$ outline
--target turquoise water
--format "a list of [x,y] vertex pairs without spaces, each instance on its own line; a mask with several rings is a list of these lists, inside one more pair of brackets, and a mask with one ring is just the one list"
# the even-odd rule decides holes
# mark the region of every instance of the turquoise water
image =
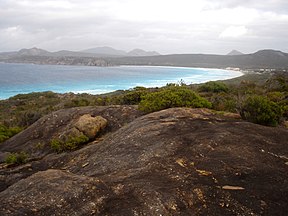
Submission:
[[136,86],[153,87],[160,87],[170,83],[174,83],[183,80],[186,84],[199,83],[216,80],[222,80],[240,76],[243,73],[239,72],[217,69],[206,69],[196,68],[174,67],[140,66],[128,66],[106,67],[82,66],[43,65],[23,64],[12,64],[0,63],[0,99],[5,99],[18,94],[35,92],[50,91],[61,93],[71,92],[78,93],[87,93],[96,94],[105,93],[117,90],[124,90],[132,88]]

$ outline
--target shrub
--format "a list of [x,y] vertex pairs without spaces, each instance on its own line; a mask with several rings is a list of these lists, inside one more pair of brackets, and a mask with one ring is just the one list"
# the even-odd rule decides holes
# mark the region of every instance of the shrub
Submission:
[[271,101],[276,102],[280,102],[285,99],[285,94],[281,92],[269,92],[267,95],[267,96]]
[[78,148],[81,145],[89,141],[89,139],[88,137],[84,135],[79,135],[81,136],[73,137],[69,137],[67,141],[63,141],[58,139],[55,139],[51,140],[50,144],[51,148],[57,152],[61,152],[65,151],[74,150]]
[[205,83],[200,86],[199,89],[200,92],[212,92],[216,93],[223,92],[228,92],[229,89],[228,88],[225,83],[219,82],[211,81],[206,83]]
[[208,100],[212,103],[212,108],[219,111],[237,112],[237,102],[235,98],[225,93],[222,93],[214,95]]
[[3,125],[0,125],[0,143],[3,142],[11,137],[15,135],[21,131],[22,131],[22,128],[18,127],[10,127],[10,128]]
[[28,156],[25,152],[21,152],[19,153],[11,153],[6,157],[5,162],[6,163],[11,165],[13,164],[18,165],[23,164],[27,161],[28,157]]
[[77,107],[85,106],[89,106],[90,104],[89,100],[84,98],[79,98],[81,99],[73,99],[70,101],[64,104],[65,109],[66,108]]
[[284,74],[274,74],[271,78],[266,81],[266,88],[267,88],[272,91],[280,91],[287,92],[288,90],[288,78],[287,74],[283,73]]
[[132,105],[139,104],[143,96],[147,94],[147,92],[146,88],[142,87],[136,87],[132,90],[131,90],[127,93],[123,95],[122,100],[122,104],[128,105]]
[[212,104],[205,99],[201,97],[196,93],[184,86],[170,86],[165,88],[164,88],[157,92],[149,93],[142,97],[142,99],[139,105],[139,109],[145,112],[152,112],[168,108],[175,107],[189,107],[200,108],[204,107],[211,108]]
[[250,121],[254,123],[271,126],[276,126],[280,121],[283,114],[283,111],[279,105],[262,96],[251,96],[245,101],[244,102],[241,108],[240,113],[241,117],[246,120]]

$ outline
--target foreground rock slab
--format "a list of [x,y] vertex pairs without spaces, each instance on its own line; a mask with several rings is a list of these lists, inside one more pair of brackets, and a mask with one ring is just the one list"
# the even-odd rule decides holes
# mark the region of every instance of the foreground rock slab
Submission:
[[105,127],[105,132],[114,132],[124,125],[132,121],[141,115],[135,106],[103,106],[99,107],[82,107],[59,110],[43,117],[28,128],[0,145],[0,162],[4,162],[4,157],[1,157],[1,153],[3,154],[7,152],[19,152],[24,151],[29,154],[30,159],[41,158],[53,152],[50,146],[50,141],[55,138],[66,137],[72,134],[85,134],[91,139],[95,138],[99,131],[103,130]]
[[[287,129],[266,127],[246,122],[227,116],[214,114],[211,110],[201,109],[174,108],[143,116],[138,118],[105,137],[101,142],[93,143],[73,152],[47,156],[22,167],[5,169],[1,171],[2,177],[12,173],[26,172],[28,174],[0,193],[0,215],[179,215],[286,215],[288,206],[288,185],[287,158],[288,154],[287,141],[288,133]],[[26,171],[25,166],[30,168],[30,172]]]

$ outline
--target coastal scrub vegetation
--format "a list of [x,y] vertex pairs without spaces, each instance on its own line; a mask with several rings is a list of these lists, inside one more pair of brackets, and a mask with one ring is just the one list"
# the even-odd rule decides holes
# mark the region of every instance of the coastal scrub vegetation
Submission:
[[139,104],[139,109],[145,112],[152,112],[168,108],[175,107],[184,107],[203,108],[203,107],[207,108],[211,108],[212,106],[210,102],[209,102],[205,99],[201,97],[195,92],[189,89],[188,87],[184,86],[180,86],[174,85],[176,86],[167,86],[167,87],[160,90],[160,91],[149,93],[141,97],[141,100]]
[[283,114],[283,110],[280,105],[270,100],[266,97],[262,96],[257,96],[253,95],[253,96],[248,97],[244,102],[241,108],[240,114],[243,119],[259,124],[270,126],[275,126],[279,124],[281,120]]
[[211,108],[218,111],[238,113],[245,120],[264,125],[275,126],[288,119],[288,74],[283,72],[273,72],[275,73],[249,74],[229,80],[218,82],[209,82],[201,84],[186,85],[183,81],[177,84],[167,84],[167,86],[160,88],[151,88],[137,87],[127,90],[121,90],[101,95],[79,94],[68,93],[64,94],[59,94],[51,92],[34,93],[17,95],[6,100],[0,100],[0,142],[2,142],[29,126],[43,116],[57,110],[65,108],[85,106],[129,105],[139,105],[139,109],[145,112],[151,112],[172,107],[204,107]]
[[7,127],[4,125],[0,125],[0,143],[3,142],[13,136],[22,131],[22,128],[20,127],[14,126],[16,127]]
[[219,82],[211,81],[206,83],[205,83],[200,86],[198,90],[201,92],[212,92],[216,93],[223,92],[228,92],[229,88],[228,87],[225,83]]

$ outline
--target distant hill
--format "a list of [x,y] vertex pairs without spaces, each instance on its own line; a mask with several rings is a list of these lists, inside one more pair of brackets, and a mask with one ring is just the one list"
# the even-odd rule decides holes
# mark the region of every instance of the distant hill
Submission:
[[251,54],[243,54],[235,55],[236,51],[229,55],[194,54],[183,54],[161,55],[155,51],[149,52],[139,49],[135,49],[129,52],[118,50],[108,47],[99,48],[95,48],[89,50],[78,52],[64,50],[56,52],[49,52],[45,50],[36,48],[27,49],[23,49],[17,52],[12,52],[0,53],[0,61],[5,62],[30,63],[41,64],[53,64],[76,65],[95,65],[100,66],[123,65],[142,65],[165,66],[201,67],[212,68],[219,68],[234,67],[243,69],[280,68],[288,68],[288,54],[277,50],[261,50]]
[[288,57],[288,53],[285,53],[281,51],[269,49],[264,49],[266,50],[261,50],[254,53],[253,55],[256,56],[263,58],[268,58],[266,57],[271,58],[271,57],[274,58],[286,58]]
[[98,54],[104,56],[116,56],[114,57],[121,56],[150,56],[161,55],[157,52],[153,51],[147,51],[140,49],[134,49],[128,52],[122,50],[118,50],[110,47],[104,46],[106,47],[99,47],[83,50],[80,52],[87,53],[91,53]]
[[0,59],[12,58],[15,57],[20,58],[18,57],[36,56],[34,57],[39,56],[44,57],[42,56],[57,57],[110,57],[114,57],[135,56],[148,56],[161,55],[157,52],[153,51],[147,51],[140,49],[136,49],[132,50],[129,52],[127,52],[109,47],[100,47],[88,49],[80,51],[75,51],[63,50],[55,52],[51,52],[41,49],[34,47],[33,48],[27,49],[21,49],[20,51],[16,52],[8,52],[0,53]]
[[275,68],[288,68],[288,54],[280,51],[270,50],[261,50],[257,52],[252,54],[234,55],[224,55],[190,54],[178,54],[168,55],[141,57],[124,57],[115,59],[109,59],[110,62],[114,64],[127,65],[144,65],[167,66],[173,66],[196,67],[218,68],[235,67],[244,69]]
[[35,47],[30,49],[22,49],[17,52],[0,53],[0,61],[10,63],[32,63],[36,64],[59,65],[71,65],[104,66],[111,66],[110,63],[103,59],[103,57],[96,54],[76,52],[64,50],[56,52],[51,52],[41,49]]
[[27,49],[21,49],[20,52],[19,50],[17,54],[20,55],[35,56],[45,56],[50,54],[51,53],[45,50],[34,47],[35,48]]
[[237,50],[233,50],[226,55],[228,55],[233,56],[238,55],[242,55],[244,54]]

